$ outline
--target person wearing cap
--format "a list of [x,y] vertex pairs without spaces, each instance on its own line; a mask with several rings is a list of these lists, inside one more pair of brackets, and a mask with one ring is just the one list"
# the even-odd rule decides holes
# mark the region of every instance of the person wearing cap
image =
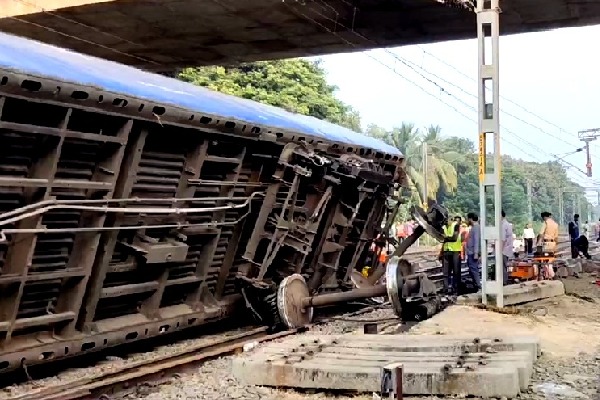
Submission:
[[537,246],[542,246],[542,251],[554,253],[558,242],[559,226],[553,219],[551,212],[542,212],[541,217],[544,222],[539,233],[537,242]]

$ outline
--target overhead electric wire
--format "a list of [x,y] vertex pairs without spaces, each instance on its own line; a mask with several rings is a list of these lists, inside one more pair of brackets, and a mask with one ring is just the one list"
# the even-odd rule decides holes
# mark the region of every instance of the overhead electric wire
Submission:
[[102,34],[122,41],[136,46],[143,47],[143,45],[132,41],[112,33],[103,31],[98,28],[70,18],[63,16],[53,11],[50,11],[35,3],[25,0],[12,0],[38,9],[43,13],[68,22],[81,26],[85,27],[87,29],[95,31]]
[[[458,86],[401,57],[387,49],[383,50],[406,66],[410,68],[420,76],[440,89],[440,91],[448,95],[471,110],[477,112],[473,106],[463,101],[436,82],[415,69],[411,64],[431,75],[457,88],[468,95],[476,97]],[[33,22],[12,16],[5,17],[28,24],[77,40],[146,62],[161,66],[159,62],[131,54],[82,38]],[[43,7],[25,0],[13,0],[13,1],[32,6],[49,15],[87,28],[137,46],[141,45],[114,34],[105,32],[97,28],[44,9]],[[417,83],[409,79],[385,63],[370,54],[364,53],[370,58],[389,69],[393,72],[425,93],[437,99],[463,117],[473,122],[477,123],[474,119],[468,116],[455,107],[436,96]],[[343,40],[347,44],[356,48],[358,45],[344,38],[317,21],[285,3],[291,9],[306,19],[319,26]],[[356,36],[378,46],[377,42],[309,7],[308,8],[312,11],[351,32]],[[502,140],[518,148],[522,153],[540,161],[541,159],[526,151],[503,135]],[[549,133],[531,123],[509,113],[502,112],[545,133]],[[464,76],[472,80],[475,79],[422,49],[426,53],[459,72]],[[536,115],[513,101],[505,99],[518,106],[527,112],[562,130],[560,127]],[[518,138],[543,153],[558,158],[522,138]],[[578,172],[583,173],[580,169],[565,160],[561,160]],[[325,2],[321,3],[327,6],[339,16],[337,9]],[[513,131],[503,127],[504,131],[518,137]]]
[[[447,106],[451,108],[461,116],[468,119],[473,122],[477,123],[477,121],[460,111],[455,107],[447,103],[431,93],[421,86],[406,77],[387,64],[367,53],[364,54],[392,71],[427,94],[435,98]],[[314,19],[301,12],[295,8],[285,3],[291,10],[315,24],[319,26],[340,39],[347,44],[353,47],[358,47],[358,44],[351,42]],[[556,160],[556,156],[543,150],[534,144],[520,137],[514,132],[507,128],[503,127],[502,130],[514,136],[538,151],[549,156]],[[376,42],[354,31],[340,23],[329,18],[318,12],[316,13],[333,22],[338,26],[350,31],[358,37],[378,45]],[[433,83],[452,98],[460,102],[471,110],[477,112],[475,108],[461,100],[437,83],[427,78],[424,78]],[[525,151],[518,145],[506,139],[505,135],[501,135],[501,139],[514,146],[521,152],[541,161],[539,157],[533,156],[532,154]],[[576,168],[573,164],[563,160],[567,164]],[[313,11],[311,7],[305,7]],[[583,171],[577,170],[581,174]]]
[[[383,50],[397,60],[412,70],[424,79],[437,87],[441,92],[453,97],[456,101],[477,112],[477,110],[471,105],[454,95],[441,85],[426,76],[410,64],[411,63],[389,50],[384,48]],[[327,16],[314,9],[306,7],[320,16],[349,31],[357,37],[373,44],[379,47],[379,43],[354,30]],[[547,134],[571,146],[573,145],[563,139],[548,132],[538,126],[503,110],[503,113],[539,130],[543,133]],[[476,98],[479,97],[452,83],[445,81],[446,82],[467,94]],[[348,45],[350,42],[313,19],[312,18],[313,23],[317,23],[330,32],[343,39]],[[437,75],[433,74],[418,65],[417,68],[437,77]],[[359,45],[352,43],[353,48]],[[340,14],[336,11],[338,15]]]
[[57,34],[63,36],[67,37],[95,46],[97,46],[110,51],[146,62],[151,63],[157,65],[161,65],[160,63],[141,57],[130,54],[95,42],[72,35],[59,31],[53,28],[48,27],[34,22],[25,20],[21,18],[12,16],[5,16],[5,18],[11,19],[49,31]]
[[[393,55],[393,57],[408,67],[416,71],[415,68],[418,68],[450,85],[456,88],[467,95],[476,99],[478,98],[478,96],[464,89],[458,85],[452,82],[440,77],[436,74],[431,72],[411,61],[405,59],[386,49],[386,52]],[[539,126],[528,121],[505,110],[501,110],[503,114],[513,118],[554,138],[555,139],[567,144],[570,146],[576,146],[563,138],[548,131]]]
[[[468,95],[477,98],[479,97],[465,90],[461,87],[440,77],[435,74],[428,71],[424,68],[408,60],[404,59],[390,50],[385,48],[381,49],[389,54],[394,58],[414,71],[420,76],[436,86],[443,92],[451,95],[447,90],[436,82],[430,79],[417,70],[414,66],[424,71],[429,74],[434,76],[448,84],[452,85]],[[379,46],[379,43],[354,30],[347,27],[335,20],[333,20],[327,16],[314,10],[317,14],[346,29],[351,31],[354,35]],[[571,145],[562,138],[552,134],[532,123],[503,110],[503,113],[543,132],[559,140]],[[521,106],[509,100],[507,100],[523,109],[531,114],[536,115]],[[457,98],[461,103],[466,104],[465,102]],[[471,77],[470,77],[471,80],[478,81]],[[559,127],[560,130],[564,131],[563,129]],[[340,14],[336,11],[335,11],[338,15]]]
[[[561,131],[568,132],[558,125],[552,122],[529,110],[525,107],[514,101],[501,95],[500,94],[500,98],[512,104],[549,125],[553,126]],[[419,45],[416,46],[424,53],[430,56],[445,65],[454,70],[464,77],[472,81],[477,82],[477,80],[471,76],[465,73],[451,64],[429,52]]]
[[[31,21],[16,16],[4,15],[4,18],[11,19],[18,22],[34,26],[71,39],[83,42],[90,45],[102,48],[109,51],[161,67],[167,68],[161,63],[154,60],[119,50],[109,46],[94,42],[94,41],[77,36]],[[143,48],[144,45],[132,41],[115,34],[108,32],[106,32],[98,28],[59,14],[55,12],[46,10],[44,7],[26,0],[12,0],[12,1],[27,5],[38,9],[43,13],[58,19],[69,22],[73,24],[81,26],[99,33],[122,41],[129,44]]]

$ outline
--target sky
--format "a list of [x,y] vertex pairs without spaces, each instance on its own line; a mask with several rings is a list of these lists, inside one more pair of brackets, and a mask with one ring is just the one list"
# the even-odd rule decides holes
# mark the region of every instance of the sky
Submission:
[[[499,44],[501,149],[501,153],[531,161],[546,161],[570,153],[583,146],[577,135],[578,131],[600,127],[600,53],[589,46],[600,38],[600,25],[501,37]],[[360,112],[364,126],[373,123],[389,129],[408,121],[422,128],[433,124],[442,127],[442,134],[469,138],[477,142],[477,112],[469,107],[477,108],[477,40],[464,40],[424,45],[375,50],[361,53],[339,54],[321,57],[329,82],[338,86],[337,96]],[[583,186],[597,186],[600,181],[600,137],[591,147],[594,178],[590,179],[570,167],[569,175]],[[563,158],[584,171],[586,162],[584,151]],[[444,103],[451,105],[466,116],[462,116]]]

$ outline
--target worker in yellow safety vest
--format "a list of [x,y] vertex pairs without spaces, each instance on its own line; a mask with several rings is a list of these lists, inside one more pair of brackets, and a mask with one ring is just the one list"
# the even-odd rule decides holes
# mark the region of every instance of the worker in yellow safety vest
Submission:
[[451,294],[458,295],[459,288],[461,281],[461,262],[460,258],[462,247],[462,238],[460,234],[461,217],[456,217],[453,221],[449,221],[443,228],[444,232],[444,241],[442,247],[442,260],[444,279],[444,289],[446,293]]

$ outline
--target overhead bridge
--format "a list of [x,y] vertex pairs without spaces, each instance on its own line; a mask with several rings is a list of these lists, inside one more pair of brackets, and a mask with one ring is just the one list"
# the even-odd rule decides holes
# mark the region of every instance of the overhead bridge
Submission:
[[[165,0],[158,1],[137,0],[0,0],[0,30],[119,62],[156,71],[166,71],[183,66],[238,63],[248,61],[318,55],[376,48],[471,38],[476,36],[476,17],[473,7],[474,1],[462,0]],[[539,31],[563,27],[581,26],[600,23],[600,2],[593,0],[502,0],[501,34],[510,34]]]

